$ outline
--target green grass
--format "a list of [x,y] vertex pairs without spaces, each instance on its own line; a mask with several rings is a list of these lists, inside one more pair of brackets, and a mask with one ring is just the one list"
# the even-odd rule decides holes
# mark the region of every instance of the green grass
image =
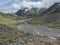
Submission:
[[49,27],[54,28],[60,29],[60,23],[45,23],[39,19],[40,20],[34,19],[31,20],[27,23],[34,25],[45,25]]
[[50,26],[48,27],[60,29],[60,23],[45,23],[45,25]]
[[0,14],[0,24],[4,24],[11,27],[16,28],[18,24],[17,21],[23,20],[24,18],[25,17],[13,16],[15,15],[4,14]]
[[34,25],[42,25],[45,24],[41,21],[38,21],[38,20],[33,19],[31,20],[27,23]]
[[11,41],[12,42],[16,40],[19,36],[16,34],[12,34],[14,33],[7,32],[0,30],[0,43],[6,42],[7,41]]

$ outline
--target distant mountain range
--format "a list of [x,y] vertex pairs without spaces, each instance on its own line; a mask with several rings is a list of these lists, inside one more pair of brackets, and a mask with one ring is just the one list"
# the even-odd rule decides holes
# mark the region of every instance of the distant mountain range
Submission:
[[25,15],[29,16],[40,15],[41,12],[47,9],[46,7],[42,8],[33,8],[29,9],[27,8],[21,9],[16,12],[17,15],[22,16],[27,16]]
[[59,8],[60,10],[60,3],[54,3],[53,5],[44,11],[43,11],[41,15],[48,14],[49,14],[55,11],[56,9],[56,11],[60,11]]
[[36,17],[34,16],[40,17],[41,20],[45,22],[55,22],[60,23],[60,2],[56,3],[55,2],[52,6],[47,9],[46,7],[38,9],[39,8],[33,8],[29,10],[28,9],[28,8],[21,9],[15,13],[18,15],[21,16],[27,16]]

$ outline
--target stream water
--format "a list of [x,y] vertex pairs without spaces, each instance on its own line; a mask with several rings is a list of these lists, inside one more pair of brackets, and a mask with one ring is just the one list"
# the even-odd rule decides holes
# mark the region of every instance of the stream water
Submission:
[[16,27],[20,30],[22,30],[27,33],[35,34],[36,35],[37,34],[38,35],[51,37],[59,37],[60,35],[60,29],[52,28],[46,27],[48,26],[36,25],[31,25],[26,22],[25,23],[18,26]]

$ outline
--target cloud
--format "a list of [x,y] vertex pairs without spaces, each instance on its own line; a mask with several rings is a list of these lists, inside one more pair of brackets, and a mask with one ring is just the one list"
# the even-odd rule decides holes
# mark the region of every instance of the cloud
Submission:
[[30,8],[34,7],[39,8],[43,7],[43,5],[40,1],[38,2],[30,2],[24,1],[21,3],[21,7],[25,7]]
[[[24,7],[30,8],[34,7],[41,8],[43,4],[39,1],[40,2],[33,2],[25,0],[21,1],[19,4],[18,2],[20,1],[16,2],[15,2],[10,5],[6,8],[5,9],[4,11],[2,9],[3,13],[5,11],[5,14],[7,10],[9,12],[12,13],[10,12],[14,13],[18,10],[22,8],[26,8]],[[41,6],[38,6],[39,5]]]
[[10,6],[16,9],[20,9],[20,5],[16,3],[15,3]]
[[[0,6],[0,11],[7,13],[14,13],[18,10],[25,7],[30,8],[34,7],[38,8],[47,7],[48,8],[49,7],[56,2],[60,2],[60,0],[41,0],[43,1],[39,0],[41,1],[38,0],[36,3],[36,0],[32,1],[34,0],[12,0],[14,1],[10,2],[11,4],[8,3],[5,5]],[[8,4],[9,4],[9,5],[8,6]],[[6,7],[6,5],[7,5],[7,6]]]

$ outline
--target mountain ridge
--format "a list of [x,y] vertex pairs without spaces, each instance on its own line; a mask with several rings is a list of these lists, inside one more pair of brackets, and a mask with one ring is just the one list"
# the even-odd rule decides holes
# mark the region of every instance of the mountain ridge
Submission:
[[[26,8],[18,10],[15,14],[19,16],[29,16],[38,15],[43,11],[47,9],[48,8],[45,7],[41,8],[32,8],[30,9]],[[28,11],[25,11],[26,10]]]

